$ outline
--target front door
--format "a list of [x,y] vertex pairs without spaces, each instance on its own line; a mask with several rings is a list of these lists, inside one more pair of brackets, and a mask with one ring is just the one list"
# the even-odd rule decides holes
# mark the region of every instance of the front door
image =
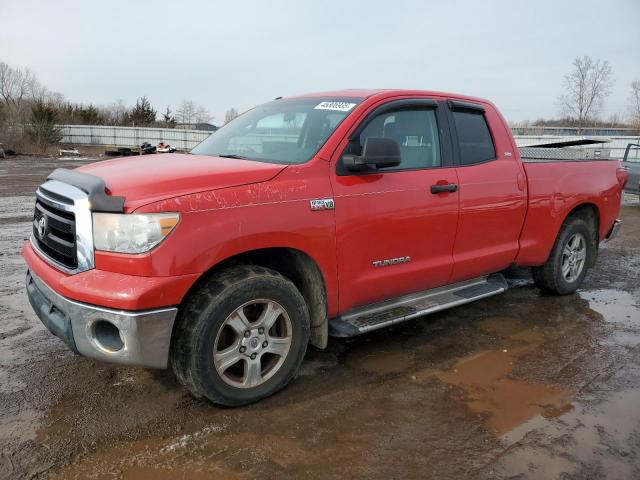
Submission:
[[[332,181],[334,190],[339,284],[339,302],[341,314],[356,307],[445,284],[449,281],[453,266],[452,250],[455,237],[458,212],[458,192],[440,188],[431,191],[432,186],[457,185],[456,171],[451,162],[451,147],[445,119],[436,102],[425,100],[402,100],[383,105],[370,113],[350,135],[351,140],[337,152],[333,164],[336,168]],[[369,137],[393,138],[401,147],[401,162],[399,166],[364,172],[348,171],[340,162],[343,154],[359,154],[365,141]]]

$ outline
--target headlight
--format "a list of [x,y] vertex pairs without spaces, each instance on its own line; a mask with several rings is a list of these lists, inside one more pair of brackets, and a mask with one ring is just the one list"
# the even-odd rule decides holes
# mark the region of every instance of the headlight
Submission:
[[127,214],[93,213],[93,228],[94,246],[96,250],[135,254],[147,252],[156,246],[169,234],[179,221],[179,213],[145,214]]

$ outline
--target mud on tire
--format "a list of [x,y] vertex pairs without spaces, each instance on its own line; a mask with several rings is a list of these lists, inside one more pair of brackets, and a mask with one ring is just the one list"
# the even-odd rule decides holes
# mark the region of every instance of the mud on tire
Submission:
[[[294,378],[305,355],[310,333],[309,313],[304,299],[293,283],[274,270],[252,265],[240,265],[214,274],[195,289],[181,307],[172,338],[170,361],[173,372],[194,397],[204,397],[217,404],[228,406],[237,406],[255,402],[280,390]],[[260,368],[260,376],[255,372]]]
[[[534,282],[541,290],[558,295],[566,295],[575,292],[582,283],[589,268],[594,265],[597,255],[598,234],[596,223],[592,215],[586,214],[576,214],[568,217],[561,227],[548,260],[544,265],[532,269]],[[576,264],[582,256],[577,253],[573,254],[570,252],[579,252],[580,239],[584,240],[584,256],[582,264],[578,271]]]

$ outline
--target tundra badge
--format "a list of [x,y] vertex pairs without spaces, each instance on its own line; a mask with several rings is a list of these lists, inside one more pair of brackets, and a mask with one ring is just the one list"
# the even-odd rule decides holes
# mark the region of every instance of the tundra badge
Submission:
[[377,268],[377,267],[381,267],[399,264],[402,263],[406,263],[412,260],[409,256],[402,256],[404,257],[400,257],[375,261],[372,262],[372,265]]
[[320,210],[334,210],[334,201],[331,197],[326,199],[316,199],[310,200],[310,206],[311,210],[315,211]]

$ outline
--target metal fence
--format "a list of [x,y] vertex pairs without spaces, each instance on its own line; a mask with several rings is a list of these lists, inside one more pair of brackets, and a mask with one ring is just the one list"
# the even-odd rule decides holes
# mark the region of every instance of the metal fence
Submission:
[[189,150],[205,139],[213,132],[210,131],[161,128],[124,127],[114,126],[68,125],[58,125],[62,136],[61,143],[76,145],[99,145],[115,147],[136,147],[145,142],[155,145],[161,142],[167,143],[180,150]]
[[637,129],[626,127],[573,127],[535,126],[510,126],[513,135],[542,136],[542,135],[563,136],[632,136],[639,133]]
[[[623,159],[626,147],[630,143],[640,143],[640,136],[612,136],[610,137],[601,137],[606,141],[601,144],[594,144],[588,147],[581,146],[575,148],[588,149],[606,149],[610,150],[610,158]],[[577,136],[564,136],[542,135],[538,136],[520,135],[514,135],[516,143],[519,147],[539,144],[549,142],[556,140],[566,140],[580,138]]]
[[[178,129],[102,126],[76,125],[59,125],[62,136],[61,143],[76,145],[102,145],[106,147],[134,147],[139,146],[144,142],[148,142],[154,145],[160,142],[165,142],[180,150],[189,150],[208,137],[213,132],[200,130],[186,130]],[[640,136],[602,136],[603,140],[610,140],[610,143],[596,144],[593,149],[610,148],[611,157],[621,159],[628,143],[640,143]],[[547,134],[529,135],[518,134],[517,129],[513,128],[514,136],[518,146],[535,145],[533,144],[578,137],[576,135],[551,135]],[[590,132],[584,131],[582,136],[597,136]],[[545,127],[547,132],[551,129],[559,127]],[[283,141],[288,140],[288,136],[284,135]]]

